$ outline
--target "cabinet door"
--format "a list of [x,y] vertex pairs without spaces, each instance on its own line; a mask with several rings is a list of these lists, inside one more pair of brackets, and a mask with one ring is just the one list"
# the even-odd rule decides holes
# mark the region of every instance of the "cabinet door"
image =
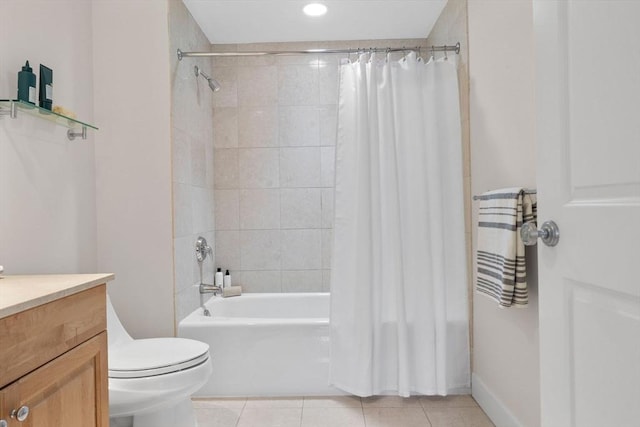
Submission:
[[[25,376],[0,391],[0,418],[7,420],[10,427],[108,427],[107,335],[105,331]],[[10,417],[10,412],[23,406],[29,407],[29,414],[25,420],[20,422]]]

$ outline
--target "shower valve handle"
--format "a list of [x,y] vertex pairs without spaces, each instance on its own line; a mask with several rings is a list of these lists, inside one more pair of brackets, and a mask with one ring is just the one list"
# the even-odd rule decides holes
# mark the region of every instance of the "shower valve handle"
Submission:
[[198,237],[195,248],[196,256],[198,262],[202,262],[206,259],[207,255],[213,256],[213,252],[211,248],[204,237]]

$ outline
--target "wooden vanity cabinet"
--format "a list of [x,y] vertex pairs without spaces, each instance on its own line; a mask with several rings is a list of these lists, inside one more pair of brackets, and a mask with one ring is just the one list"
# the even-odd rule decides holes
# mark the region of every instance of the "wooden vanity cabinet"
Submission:
[[[0,320],[0,420],[5,420],[8,427],[108,427],[107,335],[106,330],[106,285],[100,285],[4,318]],[[16,412],[27,406],[29,414],[20,422]]]

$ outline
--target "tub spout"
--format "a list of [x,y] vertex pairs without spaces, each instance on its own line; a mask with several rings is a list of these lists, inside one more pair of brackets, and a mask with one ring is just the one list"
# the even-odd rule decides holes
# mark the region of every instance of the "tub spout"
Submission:
[[199,288],[200,304],[203,310],[203,315],[208,317],[212,317],[210,312],[205,305],[203,295],[206,294],[211,293],[215,296],[222,293],[222,289],[216,285],[205,284],[201,282]]
[[221,287],[213,285],[202,283],[200,283],[199,288],[200,295],[201,294],[213,293],[215,297],[217,295],[222,294],[222,290]]

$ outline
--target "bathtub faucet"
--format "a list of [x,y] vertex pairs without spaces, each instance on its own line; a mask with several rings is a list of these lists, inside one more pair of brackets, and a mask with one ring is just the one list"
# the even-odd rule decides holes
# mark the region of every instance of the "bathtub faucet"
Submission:
[[199,290],[200,294],[214,293],[212,294],[215,296],[221,294],[222,294],[222,288],[218,286],[209,284],[206,284],[201,282],[199,286]]
[[204,304],[203,298],[203,294],[211,293],[215,296],[223,293],[221,287],[209,284],[206,284],[201,282],[199,286],[200,300],[201,306],[203,310],[203,315],[208,317],[212,317],[211,316],[210,312]]

